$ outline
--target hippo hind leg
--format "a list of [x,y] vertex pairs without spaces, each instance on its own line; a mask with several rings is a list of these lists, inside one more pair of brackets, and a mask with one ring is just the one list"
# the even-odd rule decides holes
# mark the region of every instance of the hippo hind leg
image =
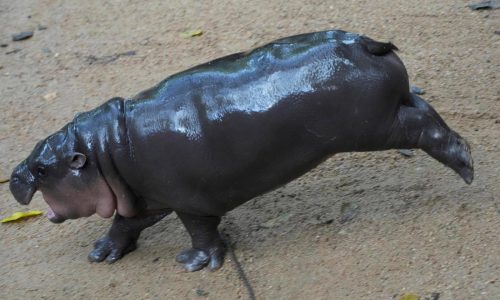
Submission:
[[409,98],[408,99],[408,106],[414,107],[419,109],[427,114],[432,118],[441,126],[446,129],[451,130],[448,126],[438,113],[434,110],[434,108],[423,99],[417,95],[412,93],[411,93]]
[[474,175],[473,162],[469,146],[466,140],[462,138],[459,134],[452,130],[429,104],[416,95],[410,94],[409,99],[400,106],[388,143],[390,148],[420,148],[434,158],[452,169],[461,176],[466,183],[470,184],[473,180]]

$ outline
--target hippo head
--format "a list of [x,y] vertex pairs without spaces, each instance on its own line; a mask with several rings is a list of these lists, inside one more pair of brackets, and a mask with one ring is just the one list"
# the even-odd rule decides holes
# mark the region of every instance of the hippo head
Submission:
[[29,156],[14,169],[10,181],[10,189],[16,200],[22,204],[28,205],[37,190],[41,191],[44,199],[49,206],[47,213],[49,220],[55,223],[60,223],[67,219],[72,219],[89,216],[96,213],[102,217],[111,217],[115,211],[116,203],[116,198],[100,172],[97,164],[92,153],[92,145],[87,145],[79,149],[77,140],[71,123],[37,144]]

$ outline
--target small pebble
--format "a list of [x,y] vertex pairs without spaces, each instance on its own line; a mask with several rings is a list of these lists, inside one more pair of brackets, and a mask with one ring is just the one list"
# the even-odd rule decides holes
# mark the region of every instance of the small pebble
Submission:
[[118,54],[118,55],[123,56],[133,56],[137,54],[138,53],[134,50],[130,50],[132,51],[128,51],[123,53]]
[[338,231],[338,235],[340,235],[344,236],[348,234],[347,231],[343,230],[345,229],[340,229],[342,230]]
[[425,91],[422,89],[416,86],[411,86],[410,91],[414,94],[421,95],[425,94]]
[[43,96],[43,99],[49,102],[51,102],[55,99],[57,98],[57,93],[55,92],[51,92]]
[[204,296],[208,296],[209,294],[208,292],[202,289],[198,288],[197,290],[196,288],[196,292],[197,296],[204,297]]
[[439,300],[440,296],[440,293],[436,292],[433,292],[431,295],[430,299],[433,300]]
[[402,155],[406,157],[413,157],[415,154],[413,150],[411,149],[399,149],[398,152]]
[[333,223],[334,219],[328,219],[324,221],[323,220],[322,224],[328,225]]
[[17,34],[13,34],[12,36],[12,40],[15,41],[20,41],[28,39],[32,37],[33,35],[33,31],[24,31],[26,32],[21,32]]
[[498,2],[494,0],[485,0],[487,1],[482,1],[477,3],[466,5],[472,10],[480,10],[495,9],[500,8],[500,3],[496,3]]

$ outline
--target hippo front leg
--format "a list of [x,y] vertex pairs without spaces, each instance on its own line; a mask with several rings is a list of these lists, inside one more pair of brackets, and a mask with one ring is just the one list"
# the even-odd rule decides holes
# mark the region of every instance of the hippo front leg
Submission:
[[130,218],[126,218],[118,214],[116,214],[111,227],[107,235],[98,240],[94,244],[94,250],[89,253],[88,258],[91,262],[100,262],[105,260],[106,262],[111,263],[115,262],[126,254],[134,251],[137,247],[137,240],[140,234],[144,229],[153,225],[172,212],[170,211],[165,211],[150,213]]
[[223,263],[225,251],[225,246],[221,238],[217,228],[221,220],[221,218],[217,216],[199,216],[177,212],[177,213],[190,235],[192,240],[192,248],[181,252],[176,258],[176,261],[182,264],[186,270],[191,272],[200,270],[201,269],[208,265],[209,269],[212,271],[220,268]]

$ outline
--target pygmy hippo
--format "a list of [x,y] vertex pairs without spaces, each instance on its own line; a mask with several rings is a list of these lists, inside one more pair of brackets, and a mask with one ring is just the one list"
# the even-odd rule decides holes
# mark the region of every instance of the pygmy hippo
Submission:
[[336,153],[354,151],[372,151],[402,148],[419,148],[455,171],[469,184],[473,181],[473,162],[467,142],[449,127],[432,107],[417,95],[410,93],[407,73],[403,64],[394,52],[397,48],[393,44],[378,42],[364,36],[342,31],[324,31],[282,38],[250,51],[229,55],[172,75],[155,86],[130,99],[114,98],[90,111],[79,114],[61,129],[38,143],[30,155],[16,167],[11,176],[10,190],[19,203],[28,204],[38,189],[49,206],[47,216],[54,223],[96,214],[105,218],[115,216],[108,234],[98,240],[89,256],[89,260],[114,262],[135,248],[140,232],[175,211],[192,238],[192,248],[181,252],[176,259],[189,271],[199,270],[207,266],[212,270],[219,268],[223,262],[225,247],[217,228],[224,214],[251,199],[280,186],[302,175]]

